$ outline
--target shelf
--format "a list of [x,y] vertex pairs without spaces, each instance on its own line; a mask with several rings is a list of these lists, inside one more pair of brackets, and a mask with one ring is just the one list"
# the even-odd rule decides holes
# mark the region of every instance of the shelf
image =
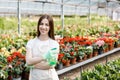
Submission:
[[66,67],[60,70],[57,70],[57,74],[60,75],[71,70],[79,67],[94,61],[101,58],[111,54],[120,50],[120,48],[116,48],[112,50],[107,52],[94,57],[81,62],[77,63],[73,65],[71,65],[68,67]]

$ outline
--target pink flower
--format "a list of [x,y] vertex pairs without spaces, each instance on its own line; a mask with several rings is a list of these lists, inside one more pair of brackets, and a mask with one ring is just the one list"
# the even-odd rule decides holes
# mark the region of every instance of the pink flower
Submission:
[[100,47],[104,45],[106,43],[102,40],[99,40],[94,44],[97,45]]
[[13,68],[11,64],[8,65],[9,68]]

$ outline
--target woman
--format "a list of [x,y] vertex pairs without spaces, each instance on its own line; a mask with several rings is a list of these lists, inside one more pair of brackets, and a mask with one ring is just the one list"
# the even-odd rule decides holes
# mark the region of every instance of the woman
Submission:
[[29,40],[26,46],[27,51],[26,56],[26,63],[29,65],[33,65],[34,67],[34,68],[30,70],[30,73],[29,80],[59,80],[58,77],[58,76],[54,68],[56,66],[51,66],[49,65],[47,60],[43,58],[44,54],[46,54],[50,49],[55,48],[57,48],[57,52],[56,52],[57,54],[55,55],[56,61],[58,56],[59,50],[59,46],[58,42],[54,40],[54,25],[53,20],[51,16],[44,14],[46,15],[42,15],[39,20],[38,22],[37,29],[37,37],[33,39]]

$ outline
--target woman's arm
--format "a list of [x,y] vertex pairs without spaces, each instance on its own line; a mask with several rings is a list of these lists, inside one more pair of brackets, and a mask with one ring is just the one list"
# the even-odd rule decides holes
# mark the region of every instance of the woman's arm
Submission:
[[[49,62],[45,61],[43,61],[39,63],[34,65],[35,68],[46,70],[47,69],[51,69],[55,67],[55,65],[50,66]],[[53,55],[55,56],[53,56],[56,60],[57,62],[58,58],[57,60],[58,57],[59,49],[58,47],[56,51],[55,50],[56,54]]]
[[34,59],[32,56],[31,49],[27,47],[26,50],[26,63],[29,65],[34,65],[41,62],[41,61],[45,61],[44,60],[42,56],[38,57],[34,57]]
[[43,70],[46,70],[54,68],[54,66],[49,66],[48,62],[44,61],[45,62],[41,62],[34,65],[34,69],[35,68]]

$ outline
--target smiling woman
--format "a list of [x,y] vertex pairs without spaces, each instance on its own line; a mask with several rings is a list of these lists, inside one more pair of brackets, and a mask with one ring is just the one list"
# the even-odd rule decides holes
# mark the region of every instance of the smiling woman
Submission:
[[[26,56],[26,61],[28,65],[32,65],[35,67],[31,69],[30,72],[29,80],[59,80],[58,77],[57,73],[56,72],[54,66],[55,68],[56,63],[53,65],[49,64],[49,60],[52,59],[54,59],[55,62],[55,59],[57,63],[58,58],[57,60],[59,51],[59,46],[58,42],[54,40],[54,25],[53,20],[51,16],[44,14],[46,15],[42,15],[39,20],[38,22],[37,29],[37,37],[33,39],[32,39],[29,41],[28,42],[26,46],[27,50],[25,51],[27,51]],[[55,49],[54,48],[56,49],[54,53],[52,53],[53,51],[51,53],[51,49]],[[52,56],[45,57],[45,56],[48,52],[50,56],[51,54]]]

